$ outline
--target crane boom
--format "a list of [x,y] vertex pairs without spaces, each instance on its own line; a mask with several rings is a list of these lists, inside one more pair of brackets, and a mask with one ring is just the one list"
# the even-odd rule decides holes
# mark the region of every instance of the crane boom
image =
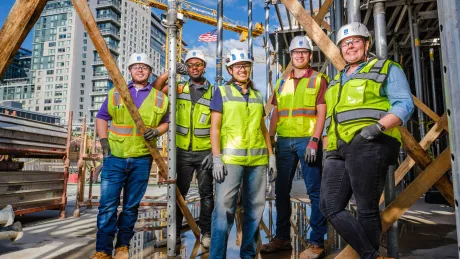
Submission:
[[[178,11],[184,15],[184,17],[201,22],[207,24],[215,26],[217,25],[217,12],[213,9],[201,6],[191,2],[185,1],[179,3]],[[223,29],[235,32],[240,34],[240,41],[244,41],[248,35],[248,29],[246,25],[240,22],[232,20],[224,16]],[[168,5],[167,0],[129,0],[137,3],[166,11],[168,9]],[[252,33],[253,37],[257,37],[263,34],[263,25],[260,23],[256,23],[253,29]]]

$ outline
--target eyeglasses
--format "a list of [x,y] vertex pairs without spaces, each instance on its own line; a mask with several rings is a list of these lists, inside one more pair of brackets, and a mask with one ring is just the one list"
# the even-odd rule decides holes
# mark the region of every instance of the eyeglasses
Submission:
[[243,68],[247,71],[249,71],[252,67],[252,65],[250,64],[245,64],[243,65],[233,65],[234,68],[238,71],[239,71]]
[[143,71],[143,70],[147,71],[149,68],[148,66],[140,65],[134,65],[136,66],[132,66],[131,69],[135,71]]
[[188,68],[199,68],[204,66],[204,64],[202,63],[188,63],[186,64]]
[[291,52],[293,56],[296,56],[307,55],[311,52],[309,51],[302,51],[294,50]]
[[350,43],[354,46],[363,41],[362,40],[361,38],[351,38],[349,39],[348,39],[342,42],[340,45],[341,48],[347,48]]

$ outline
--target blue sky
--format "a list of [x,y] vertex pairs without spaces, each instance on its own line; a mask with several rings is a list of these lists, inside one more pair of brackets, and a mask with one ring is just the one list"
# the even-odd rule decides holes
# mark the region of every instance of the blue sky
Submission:
[[[191,20],[187,20],[183,28],[183,38],[187,43],[190,49],[194,48],[212,50],[216,49],[215,43],[208,43],[198,42],[199,35],[213,30],[216,27]],[[233,20],[247,23],[248,19],[247,8],[247,0],[224,0],[224,15]],[[224,53],[233,48],[240,47],[248,48],[247,42],[239,42],[239,38],[238,34],[230,31],[224,31]],[[254,80],[258,89],[265,93],[266,84],[265,71],[265,64],[255,64],[253,72],[254,76]],[[264,0],[253,0],[253,23],[259,22],[263,24],[265,19]],[[6,18],[15,1],[13,0],[0,0],[0,25],[3,25]],[[263,42],[262,35],[254,39],[254,56],[264,56]],[[208,8],[216,9],[217,5],[216,0],[192,0],[191,2],[202,6]],[[209,58],[208,63],[207,76],[210,81],[214,81],[215,73],[215,59]],[[279,26],[273,6],[270,10],[270,32]],[[30,33],[26,39],[22,46],[29,49],[32,49],[32,33]],[[284,20],[285,18],[285,8],[280,8]],[[164,11],[153,9],[154,12],[158,15]],[[229,79],[228,74],[224,70],[224,78]]]

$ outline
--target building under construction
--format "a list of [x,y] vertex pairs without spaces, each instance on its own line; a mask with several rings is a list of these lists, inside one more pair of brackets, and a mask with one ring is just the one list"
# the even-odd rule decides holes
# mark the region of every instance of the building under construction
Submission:
[[[218,34],[215,53],[217,68],[215,78],[217,86],[222,83],[223,37],[224,29],[240,33],[241,41],[247,41],[249,52],[253,51],[253,37],[264,36],[266,79],[265,111],[268,115],[272,109],[271,100],[275,81],[291,71],[289,44],[296,35],[305,35],[312,39],[314,47],[312,67],[332,78],[344,68],[345,63],[335,42],[336,34],[341,25],[356,21],[365,24],[372,34],[371,54],[381,59],[390,59],[399,63],[407,76],[416,109],[407,124],[399,126],[403,144],[399,152],[399,164],[391,167],[387,174],[385,190],[380,201],[382,226],[384,233],[381,251],[392,258],[458,258],[460,245],[458,203],[460,196],[460,165],[455,152],[460,149],[460,109],[455,100],[460,98],[460,28],[460,0],[454,0],[280,0],[264,1],[264,8],[253,9],[252,0],[248,0],[248,26],[236,25],[225,18],[225,1],[217,0],[215,9],[202,12],[181,1],[134,0],[139,4],[166,11],[162,24],[167,31],[168,89],[176,89],[176,61],[182,57],[182,18],[186,17],[216,26]],[[79,228],[79,219],[94,225],[93,232],[77,229],[78,236],[58,230],[52,237],[73,240],[94,234],[96,213],[92,212],[98,204],[98,187],[94,185],[96,171],[102,156],[98,152],[95,138],[86,140],[86,116],[83,120],[82,134],[79,138],[78,156],[72,157],[70,145],[76,137],[71,135],[71,124],[66,127],[56,125],[59,119],[0,105],[0,205],[5,206],[0,215],[0,237],[15,240],[23,235],[31,235],[41,227],[33,227],[28,231],[13,223],[12,214],[19,216],[46,210],[59,210],[62,222],[69,220]],[[168,133],[167,153],[160,154],[155,143],[146,142],[154,159],[156,183],[168,186],[162,192],[150,189],[141,203],[142,211],[136,226],[136,240],[132,240],[131,258],[209,258],[208,251],[199,246],[200,231],[195,221],[198,212],[196,195],[182,196],[176,187],[175,109],[170,109],[171,122]],[[17,0],[0,32],[0,77],[6,72],[20,46],[46,6],[47,0]],[[71,1],[115,87],[126,105],[133,104],[124,78],[85,0]],[[291,205],[293,211],[290,223],[294,250],[290,252],[260,256],[257,258],[296,258],[307,245],[305,239],[311,229],[309,225],[310,204],[303,188],[293,187],[301,193],[292,194]],[[79,246],[75,244],[59,252],[34,252],[39,257],[29,257],[0,240],[0,257],[18,256],[22,258],[70,258],[89,255],[94,249],[94,242],[89,241]],[[327,236],[327,258],[359,258],[356,252],[330,227]],[[274,198],[268,192],[264,217],[260,228],[262,243],[274,238]],[[180,249],[175,248],[176,209],[182,210],[190,230],[185,233],[187,240]],[[46,159],[62,165],[61,173],[29,167],[21,171],[24,165],[35,159]],[[420,242],[405,242],[404,235],[420,239],[416,232],[424,225],[431,225],[430,231],[441,233],[439,239]],[[229,240],[238,247],[241,243],[241,209],[237,210],[236,228]],[[70,194],[68,182],[72,162],[78,173],[78,183]],[[144,132],[146,128],[136,108],[128,109],[139,131]],[[265,12],[265,24],[254,24],[252,18],[252,12]],[[67,198],[75,196],[73,216],[66,215]],[[154,240],[165,240],[168,249],[154,248]],[[176,105],[176,90],[169,92],[171,107]],[[348,207],[349,212],[356,214],[356,205],[351,201]],[[228,258],[238,258],[238,253],[232,248]],[[271,24],[279,24],[274,32],[269,30]],[[408,253],[417,249],[426,250],[418,254]],[[276,17],[270,17],[270,10],[275,10]],[[435,254],[427,250],[439,248]],[[45,223],[43,232],[48,231]],[[439,215],[438,221],[433,215]]]

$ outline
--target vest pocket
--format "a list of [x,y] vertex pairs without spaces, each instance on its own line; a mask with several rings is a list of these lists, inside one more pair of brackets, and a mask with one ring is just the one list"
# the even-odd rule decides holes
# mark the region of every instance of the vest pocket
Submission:
[[364,99],[366,87],[366,83],[364,82],[363,84],[357,85],[351,86],[353,85],[348,86],[346,92],[344,96],[342,96],[342,100],[346,102],[346,104],[351,106],[360,105],[364,104]]
[[304,98],[303,100],[304,106],[311,107],[315,107],[316,105],[316,89],[314,88],[306,88],[304,92]]
[[118,124],[124,124],[124,114],[126,109],[124,105],[122,104],[118,105],[120,106],[114,106],[114,118],[112,118],[115,123]]
[[198,123],[201,125],[208,125],[210,120],[210,112],[209,108],[201,106],[199,110],[199,114]]

